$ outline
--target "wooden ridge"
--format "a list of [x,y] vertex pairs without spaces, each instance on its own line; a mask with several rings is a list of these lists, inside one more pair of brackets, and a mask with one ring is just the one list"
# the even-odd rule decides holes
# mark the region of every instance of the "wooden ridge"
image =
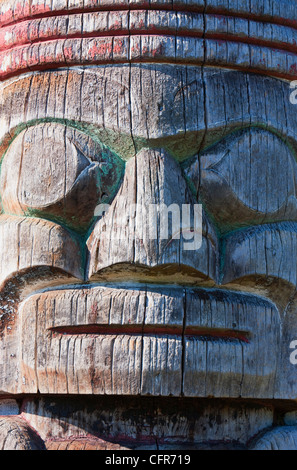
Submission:
[[[259,11],[249,15],[244,10],[236,12],[232,8],[225,12],[221,7],[209,4],[203,10],[197,2],[190,6],[180,3],[178,8],[167,9],[166,3],[156,2],[153,7],[140,3],[126,4],[118,1],[109,6],[103,2],[99,6],[93,3],[90,12],[87,3],[84,8],[53,8],[32,4],[19,7],[17,3],[9,21],[9,3],[3,4],[0,16],[0,81],[33,70],[42,70],[66,66],[112,64],[131,62],[180,63],[195,65],[217,65],[224,67],[261,73],[287,79],[291,79],[297,76],[296,46],[297,42],[296,22],[292,20],[297,14],[293,13],[290,21],[276,17],[276,22],[272,13],[265,15]],[[80,4],[74,1],[74,6]]]

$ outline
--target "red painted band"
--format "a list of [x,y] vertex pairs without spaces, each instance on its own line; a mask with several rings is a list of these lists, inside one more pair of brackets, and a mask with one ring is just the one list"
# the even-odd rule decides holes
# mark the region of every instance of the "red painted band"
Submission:
[[127,36],[116,36],[49,41],[42,43],[21,47],[0,53],[0,81],[31,71],[38,71],[55,69],[63,67],[131,63],[167,63],[202,66],[200,65],[220,67],[263,74],[291,80],[297,77],[297,55],[290,52],[236,42],[226,42],[209,39],[169,36],[131,35]]

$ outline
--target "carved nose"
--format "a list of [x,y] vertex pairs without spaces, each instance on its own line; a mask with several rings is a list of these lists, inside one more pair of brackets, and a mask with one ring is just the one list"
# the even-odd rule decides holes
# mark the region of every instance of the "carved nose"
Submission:
[[[195,233],[192,222],[190,228],[187,216],[191,215],[195,224],[195,216],[199,214],[198,204],[188,187],[179,164],[164,149],[142,149],[136,156],[127,163],[126,170],[122,184],[116,197],[104,215],[96,224],[87,244],[89,251],[87,278],[103,269],[111,266],[128,263],[137,266],[145,266],[150,268],[163,266],[180,267],[187,267],[201,274],[203,278],[216,279],[216,260],[218,249],[216,234],[206,216],[202,213],[200,233],[202,232],[201,243],[195,245]],[[190,244],[191,238],[193,243],[192,248]]]

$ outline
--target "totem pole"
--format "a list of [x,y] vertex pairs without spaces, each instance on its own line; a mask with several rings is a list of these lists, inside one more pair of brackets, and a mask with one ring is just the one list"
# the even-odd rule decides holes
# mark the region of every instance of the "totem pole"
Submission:
[[2,0],[0,4],[0,198],[0,449],[169,449],[297,449],[297,162],[297,107],[294,93],[297,76],[297,1],[285,0]]

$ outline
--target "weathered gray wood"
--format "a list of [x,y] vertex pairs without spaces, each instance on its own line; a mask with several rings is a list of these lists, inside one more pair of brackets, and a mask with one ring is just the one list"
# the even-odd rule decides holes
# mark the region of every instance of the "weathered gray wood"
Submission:
[[18,417],[0,417],[0,450],[15,450],[19,451],[32,450],[46,450],[43,442],[33,431],[27,424],[24,420]]
[[[226,0],[207,0],[207,2],[200,0],[153,0],[150,4],[162,8],[175,6],[184,7],[195,7],[198,9],[209,11],[217,9],[229,14],[236,13],[244,17],[248,13],[252,15],[259,16],[261,19],[281,16],[285,20],[293,20],[296,16],[296,5],[294,0],[272,0],[268,2],[264,0],[253,1],[245,0],[231,4]],[[14,0],[3,0],[1,7],[1,24],[10,23],[12,19],[17,20],[25,15],[32,16],[53,11],[64,11],[65,9],[74,10],[78,8],[83,8],[87,11],[94,8],[103,9],[121,8],[127,6],[148,5],[142,0],[70,0],[55,0],[50,2],[42,0],[25,0],[19,1],[16,6]]]
[[[87,13],[88,5],[80,5],[74,1],[77,9],[68,16],[65,11],[71,13],[72,9],[68,3],[64,11],[57,5],[51,3],[35,7],[27,1],[14,10],[12,2],[7,2],[2,8],[2,40],[4,44],[0,53],[1,63],[0,76],[4,78],[34,69],[69,66],[94,63],[120,63],[124,61],[143,62],[160,62],[185,63],[199,65],[203,64],[251,70],[287,78],[294,77],[296,73],[296,52],[293,46],[296,38],[294,19],[289,17],[283,20],[281,25],[274,21],[275,9],[274,2],[269,2],[269,10],[246,8],[232,9],[228,4],[230,17],[221,16],[228,5],[199,1],[190,5],[186,2],[168,5],[167,2],[154,2],[154,11],[147,12],[147,5],[130,2],[112,2],[112,7],[119,11],[105,12],[100,11],[100,7],[104,9],[104,3],[91,5],[97,12]],[[296,17],[296,12],[291,3],[287,0],[288,5]],[[46,18],[34,19],[35,15],[42,15]],[[243,18],[236,19],[240,11]],[[192,12],[193,6],[199,13]],[[185,11],[177,13],[182,7]],[[127,12],[125,7],[133,10]],[[139,6],[145,9],[139,11]]]
[[284,427],[279,427],[265,434],[260,438],[251,446],[251,450],[266,451],[291,451],[296,450],[297,444],[297,428],[293,426],[282,426]]
[[[57,268],[79,279],[83,279],[84,275],[82,264],[82,259],[84,254],[84,250],[79,244],[77,239],[66,229],[60,225],[40,218],[29,218],[3,214],[0,218],[1,283],[15,275],[19,272],[42,266]],[[73,257],[73,252],[77,255]]]
[[4,399],[0,401],[0,416],[4,416],[17,415],[19,414],[19,406],[16,400],[12,399]]
[[[209,290],[170,288],[146,288],[139,291],[133,289],[93,287],[82,291],[70,289],[49,291],[32,296],[20,306],[22,338],[20,356],[20,376],[19,393],[57,393],[90,394],[147,395],[174,396],[254,398],[273,398],[275,393],[275,382],[278,359],[277,352],[280,339],[280,319],[276,308],[267,301],[253,296]],[[266,347],[274,343],[274,352]],[[28,330],[36,334],[28,336]]]
[[[183,204],[188,204],[192,207],[198,203],[192,196],[183,177],[180,167],[171,157],[162,150],[143,150],[138,153],[136,158],[129,161],[126,167],[125,178],[116,198],[105,216],[98,221],[87,243],[89,251],[88,260],[88,277],[109,266],[121,263],[133,264],[137,266],[160,267],[160,276],[162,276],[161,266],[173,265],[172,272],[176,270],[178,275],[178,266],[185,266],[195,269],[197,278],[216,280],[217,274],[217,262],[216,253],[218,249],[217,237],[211,223],[205,216],[199,225],[199,229],[202,234],[202,247],[198,250],[186,250],[184,246],[187,242],[180,232]],[[162,203],[168,210],[173,206],[172,223],[170,223],[170,214],[161,212]],[[189,229],[194,227],[193,210]],[[168,223],[168,233],[165,237],[166,223]],[[153,208],[160,213],[157,218]],[[176,217],[176,212],[181,222],[176,222]],[[151,204],[152,208],[151,214],[148,209]],[[154,276],[158,275],[158,270],[155,270]]]
[[[209,212],[213,215],[222,233],[231,231],[240,228],[285,220],[296,221],[297,211],[295,186],[296,164],[295,156],[284,142],[273,133],[259,128],[252,128],[239,131],[229,136],[185,164],[184,170],[187,177],[197,190],[200,189],[202,199]],[[199,166],[199,160],[201,164],[201,170]],[[278,168],[277,173],[274,168]]]
[[119,183],[121,166],[116,168],[117,159],[108,150],[97,144],[93,140],[73,129],[54,123],[47,123],[31,127],[20,134],[12,143],[3,161],[0,180],[3,210],[8,213],[18,215],[34,215],[59,221],[78,231],[84,231],[88,229],[93,219],[95,207],[102,198],[105,203],[110,201]]
[[[165,450],[177,442],[177,449],[188,449],[203,443],[221,444],[222,448],[241,446],[246,449],[246,444],[254,435],[271,428],[273,421],[273,411],[271,407],[247,405],[238,403],[234,400],[228,403],[221,401],[207,401],[202,403],[198,400],[181,400],[156,398],[141,398],[101,397],[97,398],[93,397],[69,400],[64,398],[43,397],[39,400],[26,400],[23,411],[25,419],[29,419],[47,445],[49,440],[58,441],[64,438],[65,444],[71,442],[74,435],[84,440],[90,435],[101,437],[110,444],[121,441],[124,446],[129,448],[152,449],[157,445]],[[125,435],[130,437],[125,442]]]
[[[221,0],[99,0],[2,0],[0,7],[0,347],[0,414],[0,448],[92,449],[179,449],[296,448],[296,414],[297,384],[296,365],[290,361],[291,345],[297,340],[296,189],[297,113],[290,99],[290,80],[297,78],[296,30],[297,11],[295,0],[259,0],[232,2]],[[181,216],[183,207],[202,204],[202,246],[188,251],[180,233],[186,224],[187,234],[193,233],[194,220],[170,225],[167,237],[162,237],[167,222],[159,216],[154,227],[154,217],[145,210],[154,204],[175,207]],[[100,204],[109,204],[100,213]]]

